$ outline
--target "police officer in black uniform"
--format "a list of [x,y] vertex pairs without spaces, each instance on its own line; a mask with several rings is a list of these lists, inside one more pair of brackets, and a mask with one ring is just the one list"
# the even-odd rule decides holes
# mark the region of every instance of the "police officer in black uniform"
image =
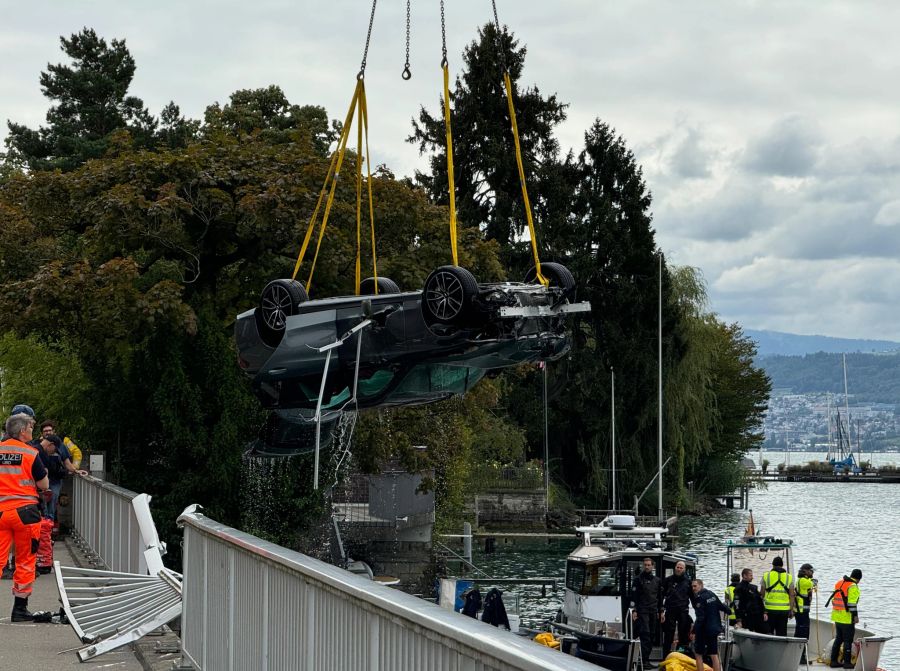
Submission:
[[687,567],[682,560],[676,564],[674,573],[664,579],[662,584],[663,598],[663,605],[660,620],[663,624],[664,639],[663,648],[663,658],[671,652],[676,630],[678,635],[679,647],[688,651],[689,645],[689,639],[692,621],[688,611],[688,607],[692,596],[691,581],[685,572]]
[[635,624],[635,630],[640,639],[643,663],[643,669],[656,668],[650,661],[650,657],[654,643],[657,639],[658,623],[662,606],[662,582],[658,576],[654,575],[654,563],[652,558],[646,557],[643,561],[643,570],[634,577],[631,587],[631,598],[632,618]]

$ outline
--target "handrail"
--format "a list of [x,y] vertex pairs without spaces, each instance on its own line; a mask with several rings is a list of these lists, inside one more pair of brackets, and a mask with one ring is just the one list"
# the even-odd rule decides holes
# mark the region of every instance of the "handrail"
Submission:
[[177,519],[184,530],[184,605],[182,639],[184,657],[200,671],[257,668],[281,669],[352,668],[367,671],[414,668],[423,671],[451,668],[501,668],[516,671],[598,671],[598,667],[377,583],[211,520],[191,506]]
[[113,571],[145,574],[158,572],[162,566],[161,555],[165,549],[159,539],[149,511],[150,496],[131,491],[92,476],[87,475],[73,478],[73,525],[77,542],[96,559],[95,563]]

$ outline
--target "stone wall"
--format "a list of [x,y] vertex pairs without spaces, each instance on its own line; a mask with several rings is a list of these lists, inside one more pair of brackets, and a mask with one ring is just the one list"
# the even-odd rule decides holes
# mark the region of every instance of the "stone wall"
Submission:
[[526,491],[506,490],[478,493],[470,502],[470,509],[475,521],[476,528],[490,530],[514,529],[520,531],[542,531],[546,529],[545,519],[546,499],[544,490],[530,490]]

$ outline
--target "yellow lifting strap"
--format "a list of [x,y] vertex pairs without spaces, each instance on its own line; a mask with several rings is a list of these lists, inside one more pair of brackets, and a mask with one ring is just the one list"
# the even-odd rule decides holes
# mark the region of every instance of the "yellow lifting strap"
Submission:
[[356,294],[359,295],[361,260],[361,233],[362,147],[363,133],[365,138],[369,211],[371,234],[373,271],[377,294],[377,272],[375,242],[374,214],[368,139],[368,118],[364,83],[362,77],[358,77],[356,86],[332,160],[307,229],[291,278],[295,280],[308,249],[323,201],[325,202],[325,208],[318,234],[315,251],[306,285],[307,292],[309,292],[323,238],[325,233],[347,147],[354,114],[356,114],[358,122],[357,189],[357,246],[355,279],[356,283]]
[[542,275],[538,252],[536,234],[532,216],[532,212],[528,195],[521,152],[516,118],[512,95],[512,87],[508,72],[504,72],[504,80],[515,148],[516,157],[524,206],[529,230],[537,280],[546,287],[550,282]]
[[442,63],[444,90],[444,108],[446,135],[446,143],[450,220],[450,237],[453,265],[458,266],[457,235],[457,223],[456,212],[453,149],[450,108],[449,75],[448,65],[446,60]]

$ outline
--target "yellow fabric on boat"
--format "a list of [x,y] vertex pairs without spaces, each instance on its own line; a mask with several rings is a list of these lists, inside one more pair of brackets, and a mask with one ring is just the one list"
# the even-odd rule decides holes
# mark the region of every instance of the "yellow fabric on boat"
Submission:
[[[696,663],[693,657],[677,652],[672,652],[659,664],[659,668],[668,671],[696,671]],[[703,671],[713,671],[709,665],[703,664]]]
[[534,641],[540,644],[557,650],[560,646],[560,642],[553,634],[548,632],[544,632],[536,635]]
[[[365,143],[367,178],[367,186],[369,209],[372,262],[372,269],[374,281],[374,290],[376,296],[378,293],[378,279],[375,234],[374,212],[372,186],[369,143],[368,138],[368,125],[367,102],[363,89],[359,105],[360,106]],[[357,283],[357,292],[358,294],[359,283]]]

